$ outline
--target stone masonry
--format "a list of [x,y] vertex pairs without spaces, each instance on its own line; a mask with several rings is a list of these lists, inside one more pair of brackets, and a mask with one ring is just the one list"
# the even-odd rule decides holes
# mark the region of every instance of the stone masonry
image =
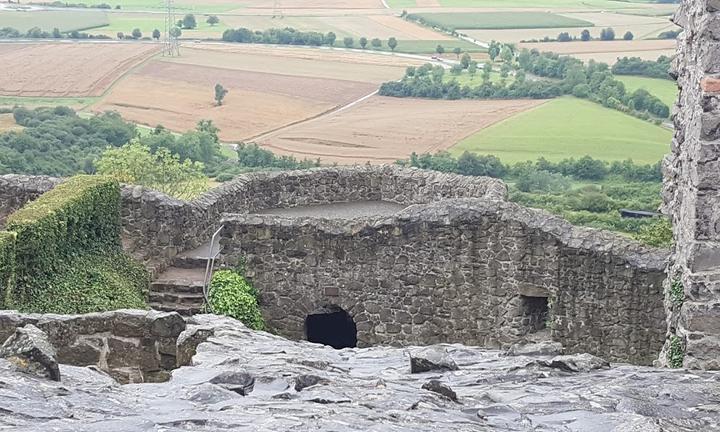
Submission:
[[665,160],[664,210],[673,220],[675,246],[673,250],[666,283],[667,339],[659,358],[659,365],[671,365],[670,356],[680,357],[683,367],[705,369],[720,369],[720,0],[684,0],[673,21],[683,28],[679,41],[679,52],[673,67],[681,92],[673,117],[675,128],[671,154]]
[[[246,261],[247,273],[261,293],[261,306],[269,327],[288,337],[303,338],[305,316],[326,305],[337,305],[347,311],[356,322],[359,346],[382,344],[402,345],[453,342],[490,347],[506,347],[536,331],[546,317],[552,338],[564,344],[568,352],[591,352],[612,360],[650,365],[662,346],[665,329],[662,283],[667,252],[647,247],[608,232],[575,227],[557,217],[500,200],[476,199],[450,199],[409,207],[394,216],[350,221],[256,215],[229,215],[222,221],[225,226],[221,243],[225,264],[234,265],[242,258]],[[537,313],[545,302],[548,315]]]

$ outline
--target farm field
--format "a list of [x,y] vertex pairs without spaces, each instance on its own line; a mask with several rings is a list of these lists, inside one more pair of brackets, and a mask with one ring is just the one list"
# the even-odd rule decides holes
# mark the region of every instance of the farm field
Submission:
[[291,154],[301,158],[320,158],[324,163],[337,162],[342,164],[361,163],[369,161],[376,163],[391,162],[401,158],[407,158],[413,151],[418,153],[431,152],[446,149],[465,137],[487,126],[538,105],[544,101],[532,100],[455,101],[408,99],[374,96],[352,107],[309,122],[286,128],[262,138],[258,144],[279,154]]
[[439,27],[451,30],[462,29],[516,29],[539,28],[574,27],[593,26],[587,21],[546,12],[535,12],[519,11],[517,12],[486,12],[464,13],[427,13],[413,14],[413,16],[421,19],[430,26]]
[[62,32],[67,32],[77,30],[83,30],[103,26],[109,23],[107,12],[100,10],[45,10],[23,11],[4,9],[0,9],[0,28],[9,27],[18,30],[23,33],[34,27],[37,27],[44,31],[51,32],[54,28],[58,28]]
[[611,9],[636,9],[641,11],[645,10],[652,11],[669,9],[671,6],[660,4],[654,4],[642,1],[634,2],[624,2],[608,0],[508,0],[500,2],[497,0],[387,0],[387,3],[393,8],[413,8],[434,7],[457,8],[482,8],[487,9],[510,8],[536,8],[545,10],[570,9],[590,9],[594,8]]
[[535,160],[541,156],[550,161],[557,161],[567,158],[589,155],[594,158],[610,161],[630,159],[640,163],[655,163],[668,153],[672,132],[666,129],[588,101],[567,97],[550,101],[534,109],[517,115],[483,130],[463,140],[451,149],[452,153],[458,155],[465,151],[498,156],[505,163]]
[[663,101],[666,105],[671,106],[676,102],[679,91],[675,82],[670,80],[650,78],[649,77],[631,76],[617,75],[616,77],[619,81],[623,82],[628,92],[632,92],[638,89],[644,89]]
[[[314,117],[361,98],[375,91],[379,83],[402,76],[407,65],[421,62],[394,56],[350,53],[341,51],[255,45],[197,44],[196,48],[183,48],[182,58],[156,58],[131,73],[93,107],[93,111],[116,110],[129,120],[152,127],[160,123],[174,131],[184,131],[193,128],[199,119],[212,119],[221,130],[221,138],[225,141],[243,141],[284,126]],[[213,97],[213,86],[220,82],[229,92],[222,107],[215,107]]]
[[548,51],[575,57],[585,61],[594,60],[610,64],[614,64],[619,57],[638,57],[648,60],[655,60],[662,55],[674,55],[676,44],[676,40],[645,40],[629,41],[618,40],[614,41],[590,41],[586,42],[578,41],[566,42],[522,43],[519,47],[544,51]]
[[109,88],[116,80],[133,67],[157,52],[158,46],[151,44],[127,43],[98,43],[88,44],[66,43],[26,43],[21,44],[0,44],[0,62],[3,66],[3,72],[0,76],[0,96],[47,97],[72,97],[99,96]]

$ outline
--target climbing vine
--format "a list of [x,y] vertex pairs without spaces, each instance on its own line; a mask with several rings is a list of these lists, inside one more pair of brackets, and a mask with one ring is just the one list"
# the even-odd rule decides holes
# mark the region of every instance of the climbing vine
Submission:
[[684,287],[683,283],[680,279],[676,279],[672,281],[670,288],[670,298],[673,304],[680,306],[683,304],[685,298]]
[[670,344],[669,349],[667,355],[668,363],[671,368],[682,368],[684,360],[684,352],[682,346],[682,341],[678,336],[674,335],[670,337]]

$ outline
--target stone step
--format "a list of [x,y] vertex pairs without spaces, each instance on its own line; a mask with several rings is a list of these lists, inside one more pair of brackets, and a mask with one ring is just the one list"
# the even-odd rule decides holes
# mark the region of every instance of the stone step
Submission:
[[155,282],[151,283],[150,290],[151,293],[166,293],[189,294],[202,294],[203,290],[203,286],[202,282],[190,283],[180,281],[174,282],[164,282]]
[[172,292],[151,292],[149,295],[149,301],[152,303],[158,303],[169,304],[184,305],[201,307],[204,302],[204,298],[202,294],[180,294]]
[[173,266],[177,268],[188,269],[205,269],[207,265],[207,261],[209,257],[214,256],[218,253],[220,249],[217,242],[210,251],[210,244],[209,242],[195,249],[181,253],[174,258],[173,262]]
[[202,306],[194,306],[182,305],[167,303],[155,303],[151,302],[149,305],[152,309],[165,312],[176,312],[181,315],[188,316],[203,313],[203,309]]

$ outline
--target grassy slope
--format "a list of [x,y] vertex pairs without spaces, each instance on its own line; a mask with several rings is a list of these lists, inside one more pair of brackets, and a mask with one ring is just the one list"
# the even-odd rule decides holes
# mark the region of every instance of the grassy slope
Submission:
[[420,17],[432,26],[437,26],[449,29],[515,29],[573,27],[590,27],[594,25],[590,22],[545,12],[482,12],[480,13],[423,13],[414,15]]
[[667,106],[672,106],[676,101],[679,91],[675,82],[669,80],[635,76],[616,76],[616,78],[624,83],[627,91],[631,92],[641,88],[646,90],[663,101]]
[[589,155],[595,158],[606,160],[622,160],[630,158],[639,163],[656,163],[669,149],[672,132],[663,128],[590,102],[573,98],[560,98],[548,102],[540,107],[517,115],[483,130],[459,143],[450,150],[457,155],[466,150],[482,154],[494,154],[507,163],[534,160],[541,156],[553,161],[558,161],[565,158]]

